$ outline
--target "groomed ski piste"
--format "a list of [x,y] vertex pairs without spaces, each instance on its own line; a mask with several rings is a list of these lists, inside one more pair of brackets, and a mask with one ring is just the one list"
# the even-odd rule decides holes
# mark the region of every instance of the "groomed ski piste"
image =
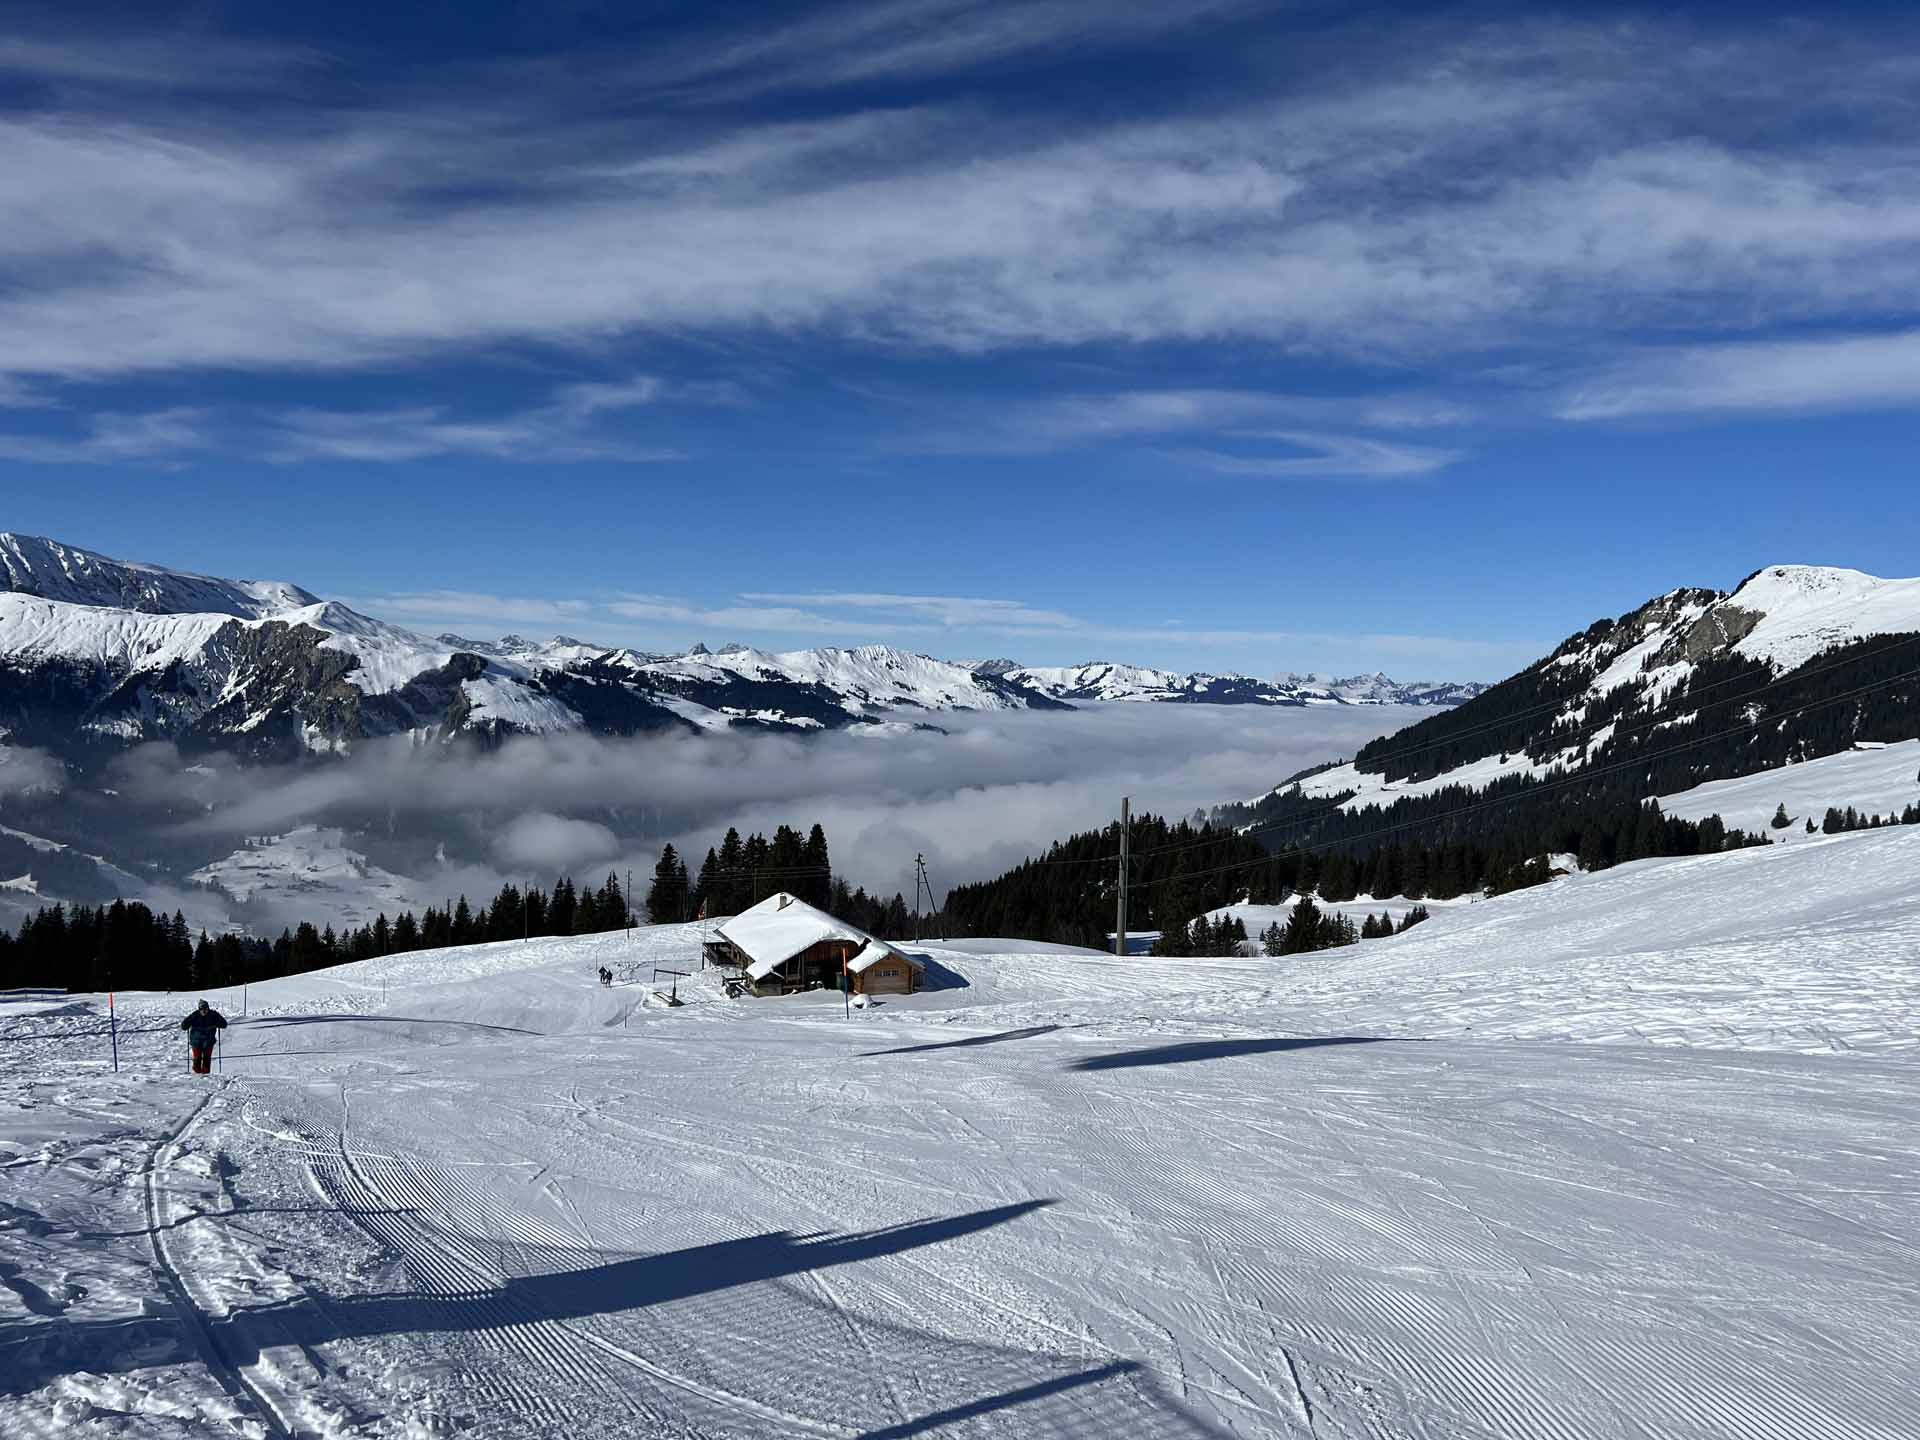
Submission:
[[[102,1000],[30,997],[0,1007],[0,1435],[25,1436],[1228,1436],[1392,1440],[1879,1440],[1920,1435],[1911,1379],[1920,1369],[1920,827],[1616,868],[1435,913],[1407,935],[1301,958],[1168,961],[977,941],[922,949],[953,985],[846,1014],[837,994],[730,1002],[701,974],[679,981],[680,1008],[651,1002],[653,968],[693,970],[697,926],[406,955],[252,987],[209,997],[233,1020],[214,1076],[191,1077],[178,1021],[197,996],[120,996],[121,1071],[111,1072]],[[601,963],[632,980],[601,989]]]

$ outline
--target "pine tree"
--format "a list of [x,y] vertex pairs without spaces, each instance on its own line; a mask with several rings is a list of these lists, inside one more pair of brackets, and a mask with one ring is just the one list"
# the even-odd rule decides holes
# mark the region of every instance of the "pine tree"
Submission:
[[[1197,947],[1188,922],[1180,921],[1164,926],[1150,948],[1150,954],[1162,957],[1181,957],[1193,955]],[[1205,924],[1203,918],[1199,923]]]
[[675,923],[685,919],[689,889],[687,871],[670,842],[663,849],[654,869],[652,883],[647,894],[646,905],[649,924]]
[[556,881],[546,913],[543,933],[559,935],[570,935],[575,933],[575,919],[578,906],[578,896],[572,881],[569,877],[563,877]]
[[1778,807],[1771,823],[1772,828],[1779,829],[1785,829],[1792,823],[1785,806],[1782,802]]
[[1322,914],[1311,898],[1303,896],[1294,906],[1283,934],[1281,954],[1307,953],[1319,948]]
[[806,877],[800,891],[802,897],[823,907],[828,903],[832,881],[828,843],[824,828],[818,823],[814,823],[801,850],[801,864],[814,872]]

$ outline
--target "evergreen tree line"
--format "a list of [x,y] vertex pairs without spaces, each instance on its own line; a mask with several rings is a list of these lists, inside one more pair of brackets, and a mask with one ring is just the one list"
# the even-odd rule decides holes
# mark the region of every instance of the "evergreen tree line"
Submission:
[[[1185,822],[1174,826],[1150,816],[1135,822],[1129,893],[1129,925],[1169,934],[1194,916],[1244,899],[1257,904],[1282,904],[1299,895],[1343,903],[1364,896],[1448,900],[1470,893],[1499,893],[1547,881],[1553,873],[1544,856],[1574,854],[1584,869],[1598,871],[1629,860],[1703,853],[1772,842],[1727,827],[1717,815],[1696,822],[1665,815],[1656,802],[1568,805],[1522,796],[1505,830],[1489,837],[1473,832],[1447,836],[1443,809],[1436,812],[1437,838],[1369,838],[1369,832],[1387,828],[1379,806],[1328,817],[1331,830],[1355,837],[1267,850],[1256,836]],[[1114,915],[1118,825],[1072,837],[993,880],[955,888],[947,899],[947,920],[954,934],[1005,935],[1103,947]]]
[[[1119,824],[1076,835],[992,880],[954,887],[945,898],[944,918],[948,933],[963,936],[1007,936],[1105,948],[1115,917]],[[1129,930],[1166,930],[1239,899],[1246,889],[1245,873],[1219,874],[1220,869],[1260,861],[1267,853],[1259,841],[1222,828],[1144,814],[1133,819],[1130,827]]]
[[[1358,930],[1349,918],[1316,905],[1311,896],[1303,896],[1293,905],[1285,925],[1275,920],[1259,937],[1260,950],[1268,956],[1293,955],[1354,944],[1361,940],[1390,937],[1428,919],[1431,914],[1423,904],[1412,908],[1397,927],[1388,913],[1367,916]],[[1215,921],[1203,915],[1187,923],[1176,923],[1160,932],[1149,952],[1155,956],[1219,958],[1247,953],[1249,936],[1243,919],[1224,915]]]
[[1322,911],[1310,897],[1302,897],[1294,907],[1285,926],[1275,922],[1261,935],[1261,948],[1266,955],[1275,957],[1331,949],[1403,933],[1431,917],[1425,905],[1413,906],[1397,926],[1386,911],[1377,916],[1369,913],[1357,930],[1351,919],[1336,912]]
[[578,935],[622,929],[633,923],[621,885],[611,872],[600,888],[580,887],[564,876],[550,890],[506,884],[490,903],[476,910],[463,895],[449,908],[428,907],[419,917],[409,910],[390,922],[384,912],[368,925],[341,931],[302,922],[272,941],[231,933],[193,938],[182,913],[156,915],[140,902],[118,901],[102,908],[46,906],[24,921],[17,936],[0,929],[0,986],[47,986],[95,992],[107,989],[174,990],[210,989],[266,980],[390,954],[534,936]]
[[1157,956],[1226,957],[1241,953],[1239,948],[1249,940],[1244,921],[1236,917],[1223,916],[1213,922],[1204,914],[1189,922],[1179,922],[1163,930],[1153,943],[1149,953]]
[[[1906,824],[1920,824],[1920,805],[1910,804],[1897,815],[1889,813],[1884,819],[1876,814],[1859,812],[1852,805],[1844,808],[1830,807],[1826,810],[1820,829],[1827,834],[1843,833]],[[1810,833],[1814,824],[1809,816],[1807,824]]]
[[[743,838],[737,828],[729,828],[720,844],[709,848],[697,872],[690,873],[684,859],[668,844],[657,863],[645,902],[650,923],[671,923],[703,916],[715,918],[737,914],[773,894],[784,892],[824,910],[875,936],[893,940],[913,938],[913,916],[901,892],[888,899],[833,876],[828,840],[823,827],[815,822],[803,837],[797,828],[779,825],[770,839],[759,832]],[[940,917],[923,914],[920,926],[925,933],[937,933]]]

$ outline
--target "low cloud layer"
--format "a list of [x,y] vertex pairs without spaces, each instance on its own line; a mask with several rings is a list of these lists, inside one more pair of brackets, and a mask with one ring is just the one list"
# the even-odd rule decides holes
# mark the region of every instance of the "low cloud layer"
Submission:
[[63,783],[64,769],[58,761],[44,752],[34,749],[0,744],[0,802],[10,797],[33,793],[58,791]]
[[679,736],[613,741],[584,736],[516,739],[493,751],[422,752],[404,744],[372,744],[344,763],[271,770],[184,761],[167,746],[147,746],[118,763],[107,782],[144,813],[193,816],[166,822],[192,844],[220,843],[225,836],[274,834],[306,823],[344,827],[349,842],[434,895],[459,888],[478,900],[504,879],[648,869],[669,840],[695,863],[731,824],[746,833],[785,824],[826,826],[837,874],[875,891],[910,890],[913,856],[922,853],[940,889],[998,873],[1068,834],[1106,824],[1129,795],[1136,810],[1178,815],[1259,792],[1300,768],[1352,752],[1366,740],[1408,724],[1418,712],[1392,708],[1286,709],[1168,705],[1112,705],[1065,713],[1027,712],[940,716],[949,733]]

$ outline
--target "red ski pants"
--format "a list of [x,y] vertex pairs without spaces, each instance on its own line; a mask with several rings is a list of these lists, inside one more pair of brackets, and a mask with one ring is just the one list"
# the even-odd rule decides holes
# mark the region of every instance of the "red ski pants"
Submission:
[[193,1073],[202,1074],[210,1073],[213,1050],[213,1046],[192,1046],[192,1065]]

